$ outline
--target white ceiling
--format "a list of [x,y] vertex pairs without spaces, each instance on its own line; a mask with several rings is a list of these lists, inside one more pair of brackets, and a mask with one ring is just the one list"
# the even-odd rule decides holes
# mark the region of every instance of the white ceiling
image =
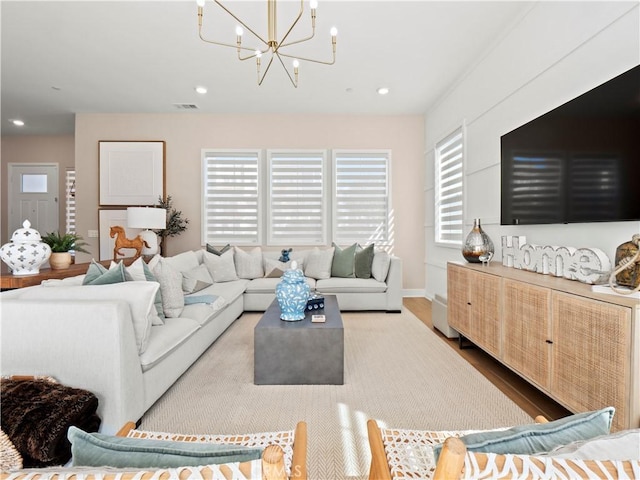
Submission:
[[[329,28],[338,27],[337,62],[332,66],[301,62],[299,88],[293,88],[280,65],[273,65],[262,86],[257,87],[255,61],[238,62],[235,50],[203,43],[197,36],[197,7],[194,1],[13,1],[1,1],[1,131],[3,135],[74,133],[74,113],[180,113],[174,104],[196,104],[200,113],[342,113],[365,114],[421,114],[493,45],[508,27],[531,6],[530,2],[498,1],[319,1],[316,38],[298,47],[301,56],[330,59]],[[235,22],[210,0],[205,8],[205,32],[217,40],[235,43]],[[266,1],[227,1],[226,5],[262,33],[266,30]],[[290,19],[300,3],[282,0],[278,5],[280,36],[284,31],[285,18]],[[307,11],[295,32],[299,38],[310,30]],[[387,85],[392,92],[386,96],[376,95],[376,88]],[[210,90],[204,97],[193,91],[195,86],[204,85]],[[27,123],[20,129],[9,122],[16,117]]]

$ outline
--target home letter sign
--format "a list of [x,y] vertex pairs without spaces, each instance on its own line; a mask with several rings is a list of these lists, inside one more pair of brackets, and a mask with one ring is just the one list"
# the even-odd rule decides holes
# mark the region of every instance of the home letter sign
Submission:
[[611,261],[604,252],[596,248],[582,248],[578,249],[570,247],[542,246],[527,244],[525,236],[502,236],[503,257],[502,261],[503,265],[515,268],[527,270],[543,274],[549,274],[590,284],[605,282],[611,269]]

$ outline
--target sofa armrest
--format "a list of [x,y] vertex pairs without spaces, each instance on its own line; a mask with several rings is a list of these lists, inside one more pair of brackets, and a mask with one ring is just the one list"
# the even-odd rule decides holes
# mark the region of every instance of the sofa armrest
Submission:
[[403,281],[402,260],[396,256],[391,256],[389,271],[386,279],[387,289],[387,312],[394,312],[399,313],[402,309],[402,291]]
[[44,301],[7,298],[3,296],[1,305],[0,336],[2,375],[47,375],[68,386],[85,389],[95,394],[99,401],[97,414],[102,418],[101,432],[114,433],[126,420],[140,418],[144,412],[144,398],[142,386],[142,374],[129,306],[123,301]]

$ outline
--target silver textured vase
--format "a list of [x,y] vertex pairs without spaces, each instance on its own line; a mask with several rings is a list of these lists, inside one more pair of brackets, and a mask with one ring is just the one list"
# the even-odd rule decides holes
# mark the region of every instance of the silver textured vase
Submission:
[[280,282],[276,285],[276,297],[280,307],[281,313],[280,319],[287,321],[298,321],[305,318],[306,307],[309,297],[310,289],[301,270],[297,268],[297,263],[293,261],[290,269],[285,271]]
[[466,238],[462,248],[463,257],[470,263],[482,263],[490,261],[494,253],[494,247],[493,243],[487,234],[482,230],[480,219],[474,219],[474,225],[471,231]]

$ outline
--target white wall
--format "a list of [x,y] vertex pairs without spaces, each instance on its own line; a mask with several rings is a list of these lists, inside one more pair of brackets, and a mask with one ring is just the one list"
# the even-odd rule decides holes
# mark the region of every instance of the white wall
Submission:
[[465,188],[465,233],[471,229],[473,218],[481,218],[483,227],[496,245],[496,260],[501,261],[501,235],[525,235],[529,243],[600,248],[613,260],[616,247],[640,231],[640,222],[530,226],[500,226],[500,136],[610,79],[640,63],[640,8],[637,2],[539,2],[533,5],[457,83],[426,113],[425,252],[426,292],[428,299],[437,293],[446,297],[446,261],[463,261],[460,250],[437,246],[434,242],[434,144],[464,122],[466,127]]

